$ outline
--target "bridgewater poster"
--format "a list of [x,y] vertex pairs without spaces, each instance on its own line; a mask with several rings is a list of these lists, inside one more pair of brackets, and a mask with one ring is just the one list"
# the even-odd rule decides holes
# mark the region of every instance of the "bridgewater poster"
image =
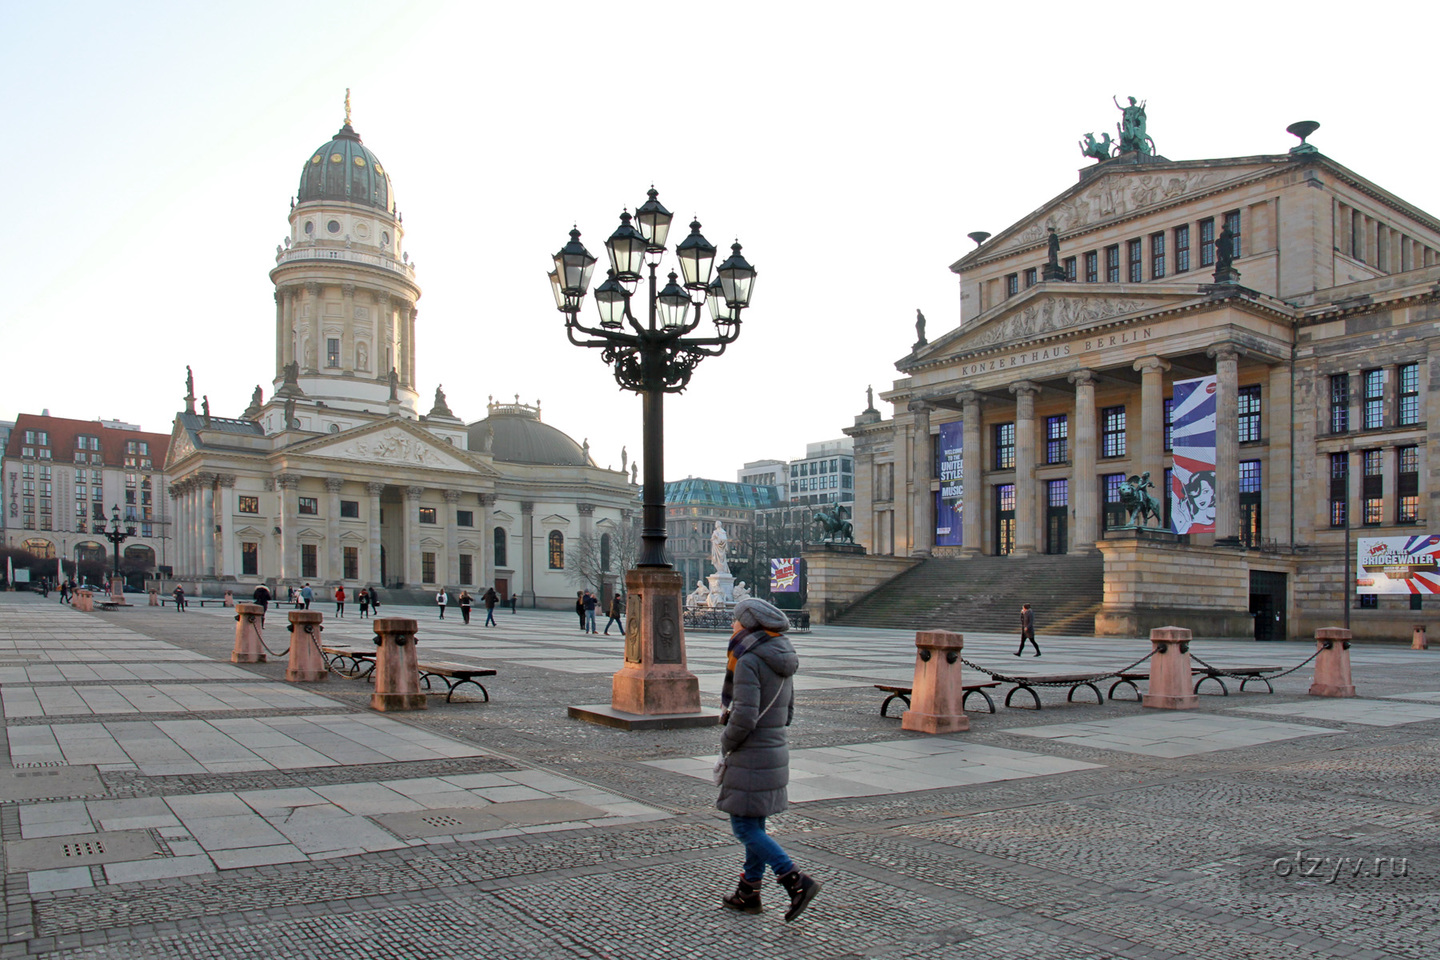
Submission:
[[1440,592],[1440,536],[1425,534],[1416,536],[1361,538],[1357,539],[1356,574],[1356,594],[1407,595],[1411,594],[1432,595]]

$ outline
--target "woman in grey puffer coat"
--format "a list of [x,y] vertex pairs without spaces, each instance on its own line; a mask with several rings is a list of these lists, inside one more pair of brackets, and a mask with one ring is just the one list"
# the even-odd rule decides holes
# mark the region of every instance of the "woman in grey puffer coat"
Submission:
[[793,717],[794,696],[793,677],[798,669],[798,656],[785,633],[790,623],[784,612],[759,598],[747,598],[736,605],[734,632],[729,644],[726,676],[722,691],[723,723],[721,750],[727,761],[716,806],[731,816],[732,831],[745,847],[744,869],[735,893],[723,899],[724,906],[746,913],[761,913],[760,886],[767,864],[791,898],[785,921],[795,920],[819,891],[822,884],[799,871],[782,848],[765,831],[765,818],[788,808],[789,757],[786,731]]

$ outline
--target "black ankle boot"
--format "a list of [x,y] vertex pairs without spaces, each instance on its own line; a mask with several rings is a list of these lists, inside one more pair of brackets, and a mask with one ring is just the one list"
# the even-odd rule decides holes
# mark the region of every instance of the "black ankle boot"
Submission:
[[722,899],[722,904],[726,907],[746,914],[759,914],[763,912],[760,894],[760,885],[747,882],[742,876],[734,893]]
[[822,883],[795,869],[777,878],[777,882],[786,890],[790,898],[790,906],[784,917],[786,922],[791,922],[801,914],[822,888]]

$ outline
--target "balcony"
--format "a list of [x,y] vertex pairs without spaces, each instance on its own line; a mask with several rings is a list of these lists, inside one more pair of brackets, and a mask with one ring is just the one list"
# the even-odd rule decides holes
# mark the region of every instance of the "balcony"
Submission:
[[277,265],[300,261],[333,260],[364,264],[387,269],[413,280],[415,273],[414,266],[391,257],[361,252],[352,249],[321,247],[313,245],[298,245],[279,253],[276,258]]

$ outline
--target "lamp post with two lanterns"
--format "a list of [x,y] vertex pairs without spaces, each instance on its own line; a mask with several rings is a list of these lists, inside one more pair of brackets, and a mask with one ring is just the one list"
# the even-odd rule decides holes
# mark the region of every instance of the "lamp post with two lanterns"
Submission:
[[[604,243],[610,263],[606,279],[594,290],[599,326],[583,324],[578,317],[598,260],[582,245],[578,228],[554,256],[550,278],[557,308],[564,316],[567,336],[574,345],[599,349],[621,388],[641,394],[643,405],[643,487],[641,545],[637,566],[626,578],[630,601],[625,668],[614,677],[614,709],[642,714],[699,712],[698,681],[684,669],[683,628],[680,609],[681,583],[666,557],[663,394],[683,391],[703,358],[721,355],[739,336],[742,311],[749,306],[756,272],[734,243],[730,256],[716,267],[716,248],[703,237],[698,220],[675,248],[681,272],[669,271],[666,285],[658,289],[658,268],[665,252],[673,215],[659,201],[654,187],[633,215],[622,211],[619,226]],[[648,267],[648,292],[637,317],[633,299]],[[715,332],[695,336],[707,307]]]

